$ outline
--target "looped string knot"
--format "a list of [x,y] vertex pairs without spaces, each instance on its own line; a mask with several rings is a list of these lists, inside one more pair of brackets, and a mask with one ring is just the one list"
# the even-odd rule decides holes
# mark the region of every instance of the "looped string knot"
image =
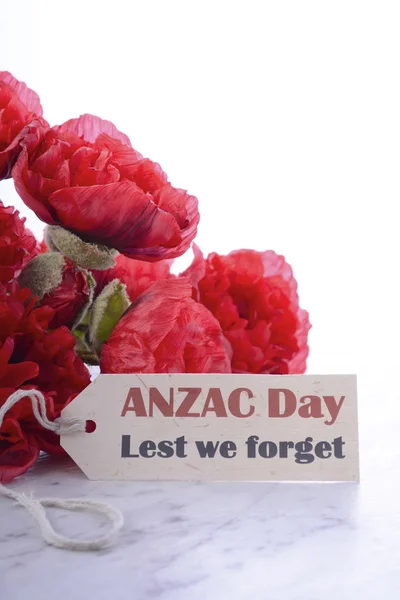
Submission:
[[[111,544],[122,527],[124,522],[123,515],[119,510],[108,504],[92,500],[45,498],[35,500],[32,495],[28,496],[10,489],[0,483],[0,494],[15,500],[19,505],[23,506],[37,523],[43,538],[48,544],[59,548],[78,551],[90,551],[103,549]],[[73,511],[81,510],[100,514],[104,516],[110,521],[112,526],[110,531],[104,535],[95,538],[91,540],[79,540],[67,537],[55,531],[46,514],[44,506]],[[59,435],[65,435],[86,432],[86,421],[80,417],[60,417],[52,421],[48,420],[45,398],[39,390],[32,389],[30,390],[19,390],[11,394],[0,409],[0,429],[8,411],[16,404],[24,398],[29,398],[31,402],[33,413],[37,421],[42,427]]]

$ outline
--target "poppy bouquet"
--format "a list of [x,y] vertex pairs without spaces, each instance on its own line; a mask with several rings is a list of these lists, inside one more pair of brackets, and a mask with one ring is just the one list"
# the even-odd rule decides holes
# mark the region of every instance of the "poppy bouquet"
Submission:
[[[308,313],[299,307],[297,284],[289,264],[273,251],[236,250],[225,256],[213,252],[205,258],[194,242],[200,217],[197,198],[171,184],[160,165],[142,156],[112,123],[87,114],[53,127],[43,118],[39,96],[7,72],[0,72],[0,181],[11,177],[22,200],[46,225],[44,241],[38,242],[15,210],[0,203],[0,407],[15,390],[37,388],[44,394],[49,418],[56,418],[67,404],[91,382],[86,365],[99,365],[102,373],[250,373],[284,374],[305,372],[308,350],[307,339],[310,326]],[[0,429],[0,482],[7,482],[30,468],[41,451],[62,453],[58,437],[37,425],[28,402],[22,401],[9,412]],[[180,276],[171,272],[172,261],[193,246],[193,263]]]

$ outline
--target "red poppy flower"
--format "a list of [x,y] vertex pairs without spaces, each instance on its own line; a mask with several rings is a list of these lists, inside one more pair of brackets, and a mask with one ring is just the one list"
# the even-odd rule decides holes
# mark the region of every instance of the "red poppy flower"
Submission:
[[[10,363],[8,367],[13,369],[20,368],[20,363],[27,361],[36,365],[39,369],[35,376],[27,377],[24,383],[36,385],[44,393],[55,393],[55,405],[57,409],[68,401],[71,395],[78,393],[90,382],[89,374],[85,366],[74,352],[75,338],[65,326],[49,332],[48,327],[54,316],[54,310],[49,306],[34,308],[36,298],[31,296],[31,292],[26,289],[20,289],[18,284],[14,282],[7,287],[0,287],[0,344],[5,344],[10,337],[14,343],[9,355]],[[24,382],[20,382],[14,387],[19,387]]]
[[139,298],[131,306],[115,327],[108,341],[103,345],[100,363],[101,371],[105,373],[160,373],[197,373],[206,372],[221,373],[230,372],[230,363],[226,352],[224,339],[219,324],[209,311],[191,298],[191,286],[190,281],[182,278],[165,280],[156,282]]
[[40,306],[51,306],[56,313],[50,323],[52,329],[63,326],[71,328],[86,311],[91,299],[91,294],[88,282],[88,275],[59,253],[55,252],[42,253],[29,261],[23,270],[18,280],[21,287],[29,288],[34,296],[38,297]]
[[116,263],[115,267],[101,271],[91,271],[96,282],[95,295],[97,296],[104,288],[109,283],[114,279],[118,279],[126,285],[129,298],[132,302],[141,295],[156,281],[169,278],[171,276],[170,271],[172,260],[161,260],[154,263],[150,263],[139,260],[131,259],[119,253],[116,259]]
[[[31,123],[41,117],[42,113],[39,97],[23,83],[14,78],[10,73],[0,71],[0,180],[4,179],[10,176],[12,167],[17,157],[20,150],[20,143],[26,134]],[[39,120],[43,125],[46,124],[44,120]]]
[[232,347],[232,372],[284,374],[291,373],[301,373],[305,372],[308,353],[307,337],[310,326],[308,313],[300,308],[297,292],[297,284],[290,267],[283,258],[272,251],[258,252],[251,250],[237,250],[224,257],[212,252],[205,261],[197,248],[193,265],[183,274],[191,279],[194,286],[194,297],[210,310],[219,322],[226,338]]
[[[36,299],[28,289],[20,289],[17,283],[13,282],[6,287],[0,285],[0,407],[16,389],[34,388],[40,389],[45,396],[47,411],[50,419],[56,418],[64,407],[90,383],[90,376],[84,364],[76,355],[74,350],[75,340],[67,328],[63,327],[48,332],[48,326],[54,315],[54,310],[49,306],[34,308]],[[0,430],[0,454],[3,448],[0,461],[0,480],[10,476],[6,464],[15,465],[20,469],[29,468],[37,453],[37,448],[56,453],[62,452],[59,442],[59,438],[52,433],[44,430],[39,426],[33,414],[30,401],[26,399],[18,403],[7,413],[7,417]],[[5,429],[8,420],[13,420],[13,443],[9,437],[9,429]],[[23,435],[19,435],[14,420],[18,423]],[[8,464],[7,457],[12,461]]]
[[10,281],[18,275],[23,265],[27,262],[34,252],[37,244],[36,240],[32,233],[26,229],[24,224],[25,220],[20,218],[18,212],[12,207],[5,207],[0,200],[0,283],[6,283]]
[[133,149],[127,137],[116,129],[111,123],[90,115],[85,115],[44,132],[38,129],[36,143],[29,137],[29,146],[23,150],[13,170],[13,176],[16,188],[24,202],[46,223],[60,226],[72,232],[87,242],[100,244],[117,250],[129,257],[150,261],[180,256],[187,250],[196,233],[199,217],[196,198],[172,186],[159,165],[143,157]]

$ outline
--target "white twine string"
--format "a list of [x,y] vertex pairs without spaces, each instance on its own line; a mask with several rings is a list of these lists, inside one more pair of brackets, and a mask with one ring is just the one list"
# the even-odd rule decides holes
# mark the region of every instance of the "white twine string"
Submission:
[[[49,544],[59,548],[78,551],[89,551],[103,549],[111,544],[122,527],[124,521],[121,512],[109,504],[92,500],[45,498],[37,500],[32,497],[12,490],[0,483],[0,494],[9,497],[25,508],[38,525],[43,539]],[[105,516],[112,524],[111,530],[106,534],[87,541],[70,538],[56,532],[52,526],[46,514],[45,506],[74,511],[91,511]],[[23,398],[30,398],[34,415],[39,424],[46,429],[52,431],[58,435],[64,435],[79,432],[84,432],[86,428],[86,421],[79,417],[60,418],[50,421],[47,415],[45,399],[42,393],[37,390],[18,390],[11,395],[0,409],[0,429],[7,412]]]

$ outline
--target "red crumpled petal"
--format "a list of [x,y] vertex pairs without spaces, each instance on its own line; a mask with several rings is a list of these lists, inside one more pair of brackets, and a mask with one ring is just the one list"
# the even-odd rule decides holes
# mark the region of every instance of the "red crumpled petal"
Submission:
[[37,377],[39,373],[39,366],[33,362],[25,361],[13,364],[8,364],[14,349],[15,346],[13,338],[7,338],[3,344],[0,344],[0,389],[9,387],[18,388],[25,382]]
[[[49,202],[57,214],[57,219],[68,229],[72,230],[85,239],[116,248],[128,256],[134,258],[136,254],[142,255],[148,249],[149,253],[159,255],[163,252],[168,253],[168,248],[163,248],[162,245],[175,246],[181,237],[181,232],[173,215],[166,213],[155,205],[150,195],[144,193],[134,183],[126,181],[105,186],[98,186],[67,188],[59,190],[50,196]],[[171,254],[175,255],[173,247]]]
[[18,157],[25,139],[28,136],[32,123],[35,128],[35,123],[39,121],[49,127],[42,117],[42,108],[37,94],[31,90],[22,82],[20,82],[8,72],[0,72],[0,180],[10,177],[13,166]]
[[90,114],[84,114],[77,118],[68,120],[61,125],[53,128],[56,132],[63,134],[71,134],[76,135],[86,141],[92,143],[94,143],[101,134],[105,134],[120,141],[127,146],[131,147],[131,143],[128,136],[119,131],[112,122],[100,118]]
[[9,86],[18,97],[20,101],[24,104],[29,111],[36,114],[37,116],[42,117],[43,111],[38,94],[27,87],[25,83],[19,81],[10,73],[6,71],[0,71],[0,83],[2,82]]
[[26,359],[39,365],[39,375],[31,381],[43,392],[48,393],[58,391],[55,400],[55,411],[64,405],[72,395],[84,389],[90,382],[90,376],[84,364],[76,355],[74,350],[75,340],[70,331],[65,326],[46,333],[43,338],[30,345],[26,352]]
[[288,372],[294,374],[298,373],[300,374],[306,372],[307,360],[309,354],[308,339],[308,334],[311,327],[309,316],[309,314],[306,310],[300,309],[298,313],[298,325],[296,331],[296,337],[299,350],[292,359],[288,362]]
[[40,452],[39,444],[33,435],[23,432],[18,422],[14,419],[10,418],[6,418],[3,422],[0,432],[0,484],[10,483],[13,479],[27,471],[36,461]]
[[102,372],[109,373],[159,372],[230,372],[230,362],[226,351],[224,339],[218,322],[204,306],[195,302],[191,297],[191,285],[189,279],[166,279],[155,283],[134,303],[117,324],[109,340],[103,347],[100,364]]
[[[187,251],[196,235],[200,218],[200,214],[198,210],[198,201],[196,197],[190,195],[184,190],[174,188],[168,184],[154,194],[154,199],[159,207],[172,212],[178,223],[181,229],[180,234],[181,241],[172,249],[167,246],[136,250],[136,255],[142,260],[154,261],[155,260],[170,258],[177,258]],[[186,208],[183,213],[183,206],[186,201]]]
[[98,296],[107,284],[116,279],[118,279],[127,286],[127,292],[130,299],[133,302],[149,288],[151,284],[158,280],[174,277],[169,271],[174,260],[161,260],[157,262],[147,262],[140,260],[131,259],[120,253],[116,259],[116,265],[112,268],[101,271],[93,270],[92,274],[96,280],[95,295]]
[[22,268],[33,255],[36,247],[36,240],[34,236],[25,226],[25,219],[19,217],[19,212],[12,207],[5,207],[0,200],[0,282],[7,283],[18,276]]
[[15,166],[18,157],[25,147],[32,151],[37,139],[37,132],[40,131],[44,132],[48,126],[47,122],[42,118],[35,118],[20,129],[19,133],[15,136],[7,147],[0,152],[0,179],[4,179],[11,176],[13,167]]
[[15,187],[17,192],[25,204],[34,211],[41,220],[50,225],[56,224],[54,219],[48,207],[47,198],[42,195],[45,187],[49,193],[59,188],[58,182],[51,179],[46,179],[39,173],[34,173],[29,167],[30,153],[32,148],[39,145],[42,141],[47,133],[46,125],[40,121],[36,121],[31,123],[27,134],[21,142],[22,149],[18,158],[12,170],[12,175]]
[[[96,139],[94,147],[106,149],[112,153],[113,161],[118,167],[121,173],[124,174],[139,161],[143,160],[143,156],[129,144],[124,144],[121,138],[116,138],[105,132],[99,135]],[[123,138],[125,134],[121,134]]]
[[194,288],[196,288],[200,280],[205,276],[206,270],[206,265],[204,257],[202,252],[200,248],[193,242],[192,247],[194,257],[192,262],[190,265],[180,276],[189,278]]
[[205,261],[196,249],[195,260],[183,275],[189,277],[194,287],[193,296],[209,309],[219,322],[232,351],[232,372],[239,372],[284,374],[289,373],[301,373],[305,371],[308,352],[307,338],[310,327],[308,313],[300,308],[296,282],[291,268],[284,258],[272,251],[260,252],[252,250],[237,250],[224,257],[212,252]]

